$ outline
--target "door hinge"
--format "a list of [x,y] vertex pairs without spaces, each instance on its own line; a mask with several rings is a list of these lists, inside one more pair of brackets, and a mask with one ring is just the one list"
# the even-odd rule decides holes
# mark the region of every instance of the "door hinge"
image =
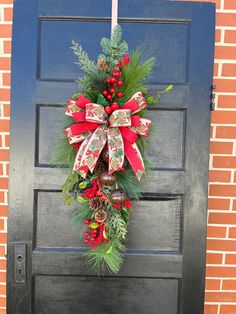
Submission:
[[26,269],[27,261],[26,262],[27,256],[27,244],[25,243],[20,242],[18,243],[14,243],[13,246],[14,266],[14,282],[17,283],[22,284],[26,283],[27,277],[26,273]]
[[210,110],[213,111],[215,110],[215,93],[213,93],[213,89],[214,91],[216,89],[216,85],[213,85],[211,88],[212,92],[211,95],[211,97]]

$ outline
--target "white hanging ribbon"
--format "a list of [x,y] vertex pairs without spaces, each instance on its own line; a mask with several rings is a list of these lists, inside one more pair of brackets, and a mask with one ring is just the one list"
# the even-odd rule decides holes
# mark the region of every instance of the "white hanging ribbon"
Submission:
[[111,32],[116,25],[117,25],[118,21],[118,0],[112,0],[112,7],[111,22]]

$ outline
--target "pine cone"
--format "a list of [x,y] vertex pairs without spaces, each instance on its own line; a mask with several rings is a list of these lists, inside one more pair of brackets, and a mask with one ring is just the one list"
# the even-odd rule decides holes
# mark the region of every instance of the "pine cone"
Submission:
[[104,223],[107,218],[107,212],[103,210],[100,210],[96,212],[95,216],[95,220],[100,223]]
[[97,63],[98,70],[102,70],[107,69],[109,68],[108,63],[107,64],[106,60],[102,59],[99,59]]
[[100,209],[103,205],[102,199],[98,197],[93,197],[95,198],[90,199],[90,205],[91,209],[96,211],[96,210]]
[[95,171],[97,174],[101,174],[102,172],[106,171],[106,167],[103,161],[99,160],[98,160],[95,167]]

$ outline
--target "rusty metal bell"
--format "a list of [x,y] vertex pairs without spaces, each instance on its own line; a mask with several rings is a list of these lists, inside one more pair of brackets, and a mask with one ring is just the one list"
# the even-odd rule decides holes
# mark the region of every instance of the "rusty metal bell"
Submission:
[[114,205],[120,205],[124,204],[127,199],[127,195],[126,194],[123,190],[119,189],[115,189],[111,194],[109,198],[111,203]]
[[99,176],[99,180],[102,185],[107,186],[111,186],[115,184],[116,183],[116,179],[114,175],[112,174],[110,174],[106,171],[102,172]]

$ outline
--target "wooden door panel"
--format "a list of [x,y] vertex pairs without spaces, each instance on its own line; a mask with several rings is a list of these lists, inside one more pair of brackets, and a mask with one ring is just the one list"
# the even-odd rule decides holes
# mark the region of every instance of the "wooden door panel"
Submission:
[[[152,130],[150,133],[149,140],[148,155],[153,168],[183,168],[185,133],[185,110],[170,109],[172,110],[157,108],[155,110],[149,110],[147,116],[147,117],[152,119]],[[42,106],[38,106],[37,117],[37,138],[36,142],[38,145],[36,152],[36,165],[51,165],[53,157],[53,147],[57,141],[63,137],[62,122],[62,118],[64,114],[64,107],[46,106],[40,105]]]
[[[130,313],[146,313],[151,314],[155,313],[162,314],[176,314],[176,310],[178,297],[178,281],[173,279],[166,280],[146,278],[138,278],[130,280],[129,278],[105,278],[101,281],[98,277],[74,277],[68,276],[64,277],[36,276],[34,289],[36,297],[34,307],[34,313],[41,314],[41,313],[52,314],[91,313],[107,313],[111,314]],[[126,298],[126,302],[122,301]],[[75,299],[74,295],[78,296]],[[157,301],[153,302],[154,298]],[[104,292],[106,295],[104,298]],[[158,303],[158,309],[156,306]]]
[[[141,253],[145,251],[153,252],[164,251],[178,252],[180,248],[182,201],[180,197],[175,199],[154,199],[150,200],[148,199],[137,202],[135,212],[131,214],[132,216],[129,228],[128,243],[128,248],[131,253],[134,250]],[[73,205],[69,209],[63,199],[60,192],[38,191],[35,196],[35,205],[34,224],[35,228],[34,243],[34,248],[53,247],[87,247],[83,243],[83,233],[71,223],[75,209]]]
[[[79,41],[91,58],[96,59],[100,46],[100,38],[109,36],[110,28],[110,24],[107,20],[101,19],[94,21],[90,21],[86,18],[77,18],[61,20],[52,18],[40,18],[40,37],[38,37],[38,46],[40,47],[38,51],[38,79],[43,80],[58,81],[74,81],[78,76],[82,74],[79,68],[74,66],[72,60],[75,60],[70,50],[71,40]],[[132,50],[139,45],[145,43],[144,47],[148,53],[152,53],[157,56],[157,62],[154,68],[154,72],[158,73],[158,75],[153,75],[150,81],[156,84],[161,83],[172,82],[175,84],[185,83],[187,79],[188,45],[189,24],[185,21],[177,23],[171,21],[167,24],[156,20],[137,21],[133,22],[122,17],[120,21],[124,34],[124,38],[129,40],[129,48]],[[174,46],[175,54],[173,55],[172,50]],[[48,46],[48,42],[54,43]],[[60,74],[63,73],[63,78]]]
[[[152,105],[147,114],[152,119],[153,131],[149,139],[149,156],[152,162],[152,170],[149,178],[145,179],[142,189],[143,195],[132,214],[127,242],[128,248],[123,266],[119,274],[100,278],[88,269],[81,254],[85,251],[80,231],[70,224],[76,207],[65,205],[61,195],[61,187],[67,175],[67,169],[54,167],[52,160],[54,143],[64,134],[60,121],[66,99],[79,90],[74,80],[81,74],[69,49],[72,39],[81,43],[93,58],[99,53],[100,37],[110,35],[110,1],[42,0],[33,1],[23,0],[15,3],[13,36],[11,154],[9,239],[8,252],[8,313],[41,313],[95,313],[154,314],[203,314],[207,188],[208,153],[210,116],[209,106],[212,80],[214,36],[214,8],[213,4],[149,0],[145,1],[119,0],[120,23],[131,50],[138,44],[144,44],[158,58],[150,83],[151,94],[155,93],[172,82],[175,86],[172,92],[163,96],[160,104]],[[14,282],[15,247],[20,242],[26,245],[27,276],[24,285]]]

